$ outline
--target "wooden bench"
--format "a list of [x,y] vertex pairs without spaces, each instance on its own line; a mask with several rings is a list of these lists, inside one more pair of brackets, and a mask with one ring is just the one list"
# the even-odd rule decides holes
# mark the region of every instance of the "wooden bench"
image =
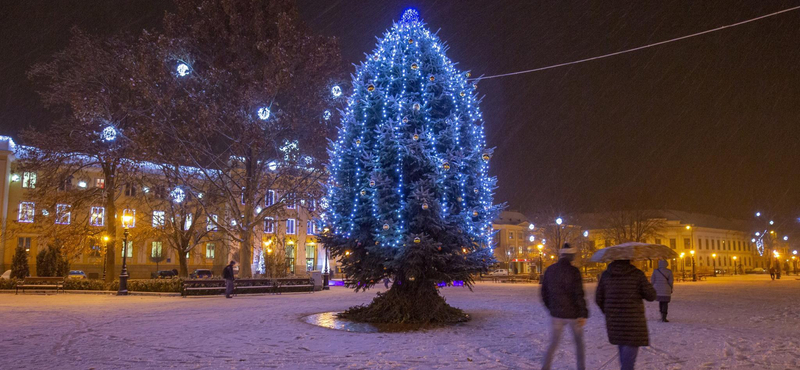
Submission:
[[302,291],[313,292],[314,288],[313,282],[311,278],[278,278],[274,279],[275,283],[275,293],[278,294],[282,293],[284,291]]
[[21,284],[16,285],[16,289],[15,294],[18,294],[21,288],[24,294],[26,289],[31,290],[41,290],[54,289],[57,294],[60,289],[64,293],[64,277],[27,277],[23,279]]
[[186,297],[189,292],[224,292],[226,288],[224,279],[192,279],[188,280],[183,280],[181,292],[182,297]]

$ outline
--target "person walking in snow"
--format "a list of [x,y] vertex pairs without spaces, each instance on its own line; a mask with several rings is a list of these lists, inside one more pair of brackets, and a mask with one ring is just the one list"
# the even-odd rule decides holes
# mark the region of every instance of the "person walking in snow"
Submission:
[[386,289],[389,289],[390,279],[389,277],[385,277],[383,281]]
[[775,280],[775,267],[773,266],[774,267],[770,267],[769,272],[770,272],[770,276],[772,280]]
[[233,268],[236,263],[235,261],[230,261],[229,265],[224,268],[222,276],[226,284],[226,288],[225,292],[226,298],[232,298],[232,294],[234,293],[234,270]]
[[667,268],[667,261],[661,259],[658,263],[658,269],[654,270],[650,280],[651,283],[656,292],[657,297],[656,299],[659,303],[659,307],[661,315],[661,322],[669,322],[667,318],[668,310],[668,305],[671,300],[671,295],[673,291],[674,283],[673,272]]
[[656,300],[656,292],[644,273],[633,265],[627,260],[616,260],[609,264],[606,270],[602,274],[596,292],[596,302],[605,316],[608,339],[610,343],[618,346],[621,370],[633,370],[639,347],[649,345],[649,338],[645,314],[645,309],[642,300],[652,301]]
[[547,268],[542,279],[541,293],[543,302],[551,316],[551,331],[550,342],[544,357],[542,369],[549,370],[556,350],[558,346],[565,326],[569,326],[573,334],[576,346],[577,366],[579,370],[585,370],[585,349],[583,335],[583,328],[588,317],[588,309],[585,301],[581,275],[579,269],[571,264],[577,252],[577,248],[573,248],[566,242],[560,252],[560,258],[557,263]]

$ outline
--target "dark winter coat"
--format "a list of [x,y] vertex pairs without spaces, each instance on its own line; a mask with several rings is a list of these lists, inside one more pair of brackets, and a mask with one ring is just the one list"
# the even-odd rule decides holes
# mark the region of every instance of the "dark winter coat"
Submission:
[[233,280],[234,278],[234,272],[233,267],[232,265],[228,265],[223,269],[222,278],[226,280]]
[[541,293],[543,302],[553,317],[567,319],[588,318],[588,309],[585,301],[581,275],[579,269],[571,265],[569,259],[565,258],[561,258],[557,263],[547,268],[542,281]]
[[642,271],[631,265],[629,261],[613,261],[601,276],[596,293],[596,302],[606,317],[606,325],[609,342],[615,345],[640,346],[649,346],[648,332],[645,315],[645,309],[642,300],[653,301],[656,297],[656,292]]

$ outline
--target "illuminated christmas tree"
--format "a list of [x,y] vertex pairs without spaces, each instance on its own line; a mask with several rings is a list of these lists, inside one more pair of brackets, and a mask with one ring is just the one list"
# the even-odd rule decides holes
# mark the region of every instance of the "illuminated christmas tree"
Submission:
[[[351,308],[342,315],[359,321],[431,323],[463,321],[469,318],[462,311],[447,305],[436,289],[439,283],[450,285],[460,281],[471,288],[473,275],[486,270],[494,262],[491,251],[492,221],[500,209],[491,203],[495,179],[488,176],[488,164],[493,151],[486,148],[482,117],[469,72],[459,71],[445,55],[446,46],[420,22],[417,11],[410,9],[385,35],[356,71],[352,81],[352,92],[343,111],[337,140],[331,144],[329,171],[331,175],[326,201],[328,205],[326,219],[328,230],[323,240],[333,256],[339,259],[351,288],[366,289],[388,277],[394,280],[391,289],[378,295],[370,305]],[[331,92],[336,97],[341,95],[341,88],[334,86]]]

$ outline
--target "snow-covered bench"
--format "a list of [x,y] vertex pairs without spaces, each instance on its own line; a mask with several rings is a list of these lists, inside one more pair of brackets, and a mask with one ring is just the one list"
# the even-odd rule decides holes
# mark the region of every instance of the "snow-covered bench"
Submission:
[[59,290],[64,291],[64,277],[27,277],[23,279],[22,283],[16,285],[16,289],[15,294],[18,294],[21,288],[24,294],[26,289],[31,290],[45,290],[54,289],[57,294]]
[[221,279],[188,279],[190,280],[183,280],[181,292],[182,297],[186,297],[190,292],[225,292],[225,280]]

